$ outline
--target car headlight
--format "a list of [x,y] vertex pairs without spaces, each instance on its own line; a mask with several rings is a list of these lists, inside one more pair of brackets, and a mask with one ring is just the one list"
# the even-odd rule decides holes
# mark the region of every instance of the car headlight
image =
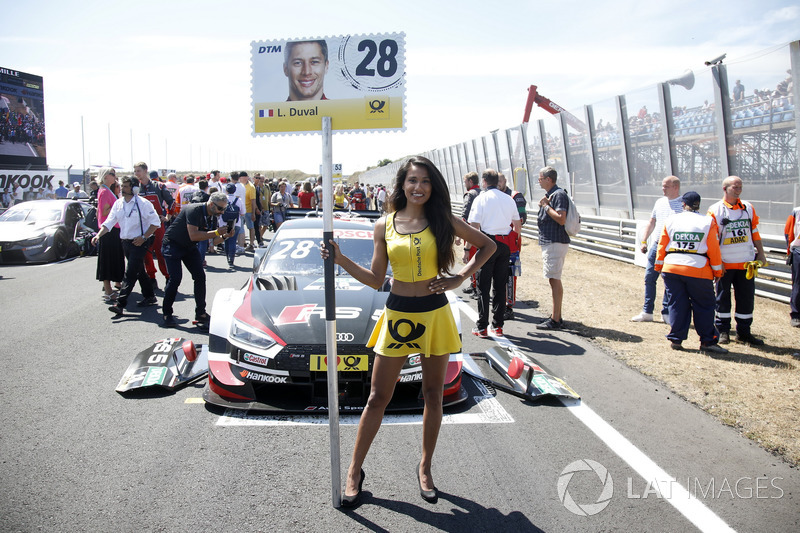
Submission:
[[19,242],[18,244],[23,247],[31,247],[35,246],[40,245],[45,242],[46,236],[42,234],[36,237]]
[[262,350],[266,350],[275,345],[276,341],[266,333],[245,323],[234,318],[231,325],[230,332],[230,339],[249,346]]

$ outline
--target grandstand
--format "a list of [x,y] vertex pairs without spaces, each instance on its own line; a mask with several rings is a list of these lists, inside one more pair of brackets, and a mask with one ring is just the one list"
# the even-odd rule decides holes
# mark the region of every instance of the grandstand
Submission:
[[[775,254],[780,252],[784,222],[794,206],[800,205],[797,133],[800,122],[795,104],[800,103],[800,41],[795,41],[747,59],[718,64],[692,75],[691,83],[671,80],[569,111],[589,126],[580,131],[569,124],[562,113],[423,153],[438,165],[448,182],[455,205],[460,203],[463,193],[462,176],[468,172],[496,168],[535,205],[539,202],[538,169],[551,164],[559,172],[559,184],[570,192],[583,218],[600,220],[605,227],[618,229],[616,238],[599,236],[596,240],[609,240],[607,254],[627,260],[632,258],[630,229],[637,220],[647,220],[655,200],[661,196],[662,177],[673,174],[681,178],[683,190],[696,190],[703,198],[703,208],[722,197],[721,181],[729,175],[739,175],[745,184],[743,198],[753,203],[761,219],[760,232],[770,236]],[[362,173],[360,180],[367,183],[390,183],[401,161]],[[752,90],[749,96],[743,94],[746,85],[766,88]],[[736,88],[728,83],[729,68],[737,83]],[[775,274],[781,283],[783,271]]]

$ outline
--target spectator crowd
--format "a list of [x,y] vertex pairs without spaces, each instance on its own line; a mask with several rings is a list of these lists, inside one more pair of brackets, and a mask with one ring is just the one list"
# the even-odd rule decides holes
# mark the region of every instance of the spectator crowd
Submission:
[[[166,288],[185,254],[175,252],[176,241],[199,250],[190,267],[196,286],[200,279],[205,285],[206,254],[225,254],[232,271],[237,257],[265,246],[264,232],[278,230],[290,208],[321,210],[323,201],[321,176],[295,182],[237,170],[225,176],[216,169],[205,175],[160,176],[141,161],[135,167],[134,176],[118,180],[115,169],[103,168],[85,192],[78,181],[69,188],[60,180],[58,189],[31,191],[25,199],[16,185],[2,193],[5,207],[30,199],[74,198],[95,204],[99,223],[97,280],[102,282],[103,300],[117,316],[124,311],[127,298],[138,282],[143,297],[138,306],[158,305],[159,271]],[[740,199],[742,180],[733,175],[722,182],[723,197],[702,215],[698,193],[680,194],[680,179],[668,175],[661,186],[665,197],[657,202],[640,244],[647,257],[644,308],[632,321],[653,321],[657,278],[668,280],[662,302],[661,317],[671,328],[667,337],[674,349],[681,349],[690,325],[687,316],[695,315],[695,325],[700,327],[703,351],[725,353],[719,345],[729,343],[734,329],[737,341],[758,346],[764,343],[751,332],[754,312],[753,270],[766,263],[758,231],[758,218],[752,204]],[[521,248],[520,228],[527,218],[525,196],[508,188],[504,176],[489,168],[479,180],[477,173],[466,174],[463,218],[498,242],[499,257],[475,275],[464,291],[480,301],[481,320],[473,332],[479,337],[502,336],[503,321],[512,317]],[[570,240],[564,229],[568,211],[574,208],[565,191],[557,186],[557,173],[551,166],[541,169],[539,180],[545,194],[540,200],[537,221],[545,275],[552,288],[552,314],[539,329],[563,329],[561,273]],[[333,189],[334,210],[385,212],[389,193],[383,185],[338,184]],[[791,327],[800,327],[800,237],[800,207],[794,209],[786,222],[787,259],[792,265]],[[162,243],[165,234],[184,210],[193,210],[172,233],[172,248]],[[172,286],[164,323],[174,325],[171,306],[178,286]],[[465,241],[463,261],[469,261],[475,250]],[[197,304],[198,318],[208,319],[204,301]],[[170,269],[162,251],[168,249],[173,259]],[[125,211],[136,208],[136,218]],[[131,253],[132,242],[141,248]]]

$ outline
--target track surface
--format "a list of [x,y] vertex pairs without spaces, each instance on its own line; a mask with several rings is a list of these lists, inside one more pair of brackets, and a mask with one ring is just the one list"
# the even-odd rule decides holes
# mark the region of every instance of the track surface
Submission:
[[[162,337],[177,335],[205,343],[207,337],[190,323],[194,302],[185,296],[176,303],[176,315],[183,320],[177,331],[159,328],[159,308],[136,308],[137,291],[124,318],[113,320],[100,299],[99,283],[94,281],[95,257],[42,266],[0,266],[0,294],[3,334],[0,343],[0,428],[0,531],[317,531],[589,531],[610,530],[633,531],[800,531],[800,474],[737,433],[569,332],[539,333],[533,326],[541,319],[523,308],[505,328],[507,338],[580,393],[584,401],[567,405],[554,399],[533,405],[501,393],[490,399],[482,388],[470,383],[471,401],[444,424],[434,460],[434,477],[442,495],[437,505],[426,504],[419,496],[414,472],[421,446],[420,416],[393,421],[380,431],[365,465],[364,504],[347,514],[331,506],[328,428],[323,424],[276,423],[255,417],[228,417],[197,402],[206,380],[175,393],[125,399],[113,390],[135,354]],[[251,256],[236,258],[241,269],[228,273],[222,256],[208,256],[209,300],[223,286],[241,286],[247,278]],[[344,416],[341,428],[342,469],[346,466],[357,428]],[[484,351],[495,342],[466,336],[464,351]],[[577,470],[570,478],[567,466],[606,469],[613,491],[592,470]],[[186,273],[181,290],[191,292],[191,280]],[[466,300],[466,314],[475,313],[474,301]],[[474,324],[464,315],[463,328],[467,332]]]

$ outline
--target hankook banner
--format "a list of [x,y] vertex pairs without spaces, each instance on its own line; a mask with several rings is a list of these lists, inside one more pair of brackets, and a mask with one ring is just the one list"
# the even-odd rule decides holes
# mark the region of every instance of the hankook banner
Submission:
[[321,131],[321,117],[330,115],[332,131],[348,132],[371,131],[405,131],[405,33],[332,36],[322,38],[260,41],[251,44],[252,88],[252,113],[253,135],[271,135],[317,133]]

